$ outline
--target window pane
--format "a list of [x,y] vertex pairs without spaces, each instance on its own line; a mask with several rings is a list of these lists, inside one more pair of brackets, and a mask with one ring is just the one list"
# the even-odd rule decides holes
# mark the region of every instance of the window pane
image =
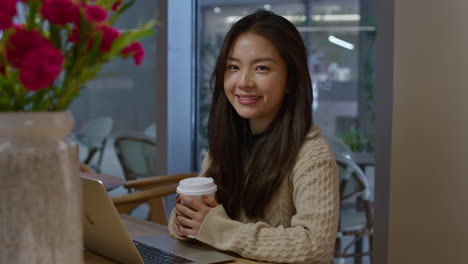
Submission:
[[[223,1],[201,0],[198,3],[199,16],[198,37],[197,88],[197,140],[196,144],[198,167],[207,150],[207,125],[212,93],[209,84],[210,75],[214,67],[218,52],[224,36],[232,24],[241,17],[259,8],[267,9],[285,17],[295,24],[302,36],[307,47],[309,68],[313,85],[314,103],[313,101],[314,121],[321,129],[324,135],[331,138],[338,138],[346,143],[353,152],[373,152],[374,124],[375,117],[374,108],[375,99],[374,90],[374,60],[375,20],[371,1],[321,1],[317,0],[301,1],[289,1],[285,3],[278,1]],[[365,157],[373,161],[372,154]]]

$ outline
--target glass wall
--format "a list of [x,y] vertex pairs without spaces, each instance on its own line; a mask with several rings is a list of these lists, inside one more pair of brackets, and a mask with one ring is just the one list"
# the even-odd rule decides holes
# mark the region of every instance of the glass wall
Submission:
[[196,158],[199,165],[207,151],[207,128],[209,109],[211,101],[211,90],[209,86],[209,80],[223,37],[233,23],[243,16],[259,8],[270,10],[285,17],[295,24],[307,45],[309,67],[313,85],[313,104],[314,122],[321,128],[323,133],[333,143],[335,138],[345,142],[358,159],[362,160],[363,165],[373,164],[374,128],[375,115],[374,110],[375,97],[374,76],[374,61],[375,23],[373,1],[347,0],[319,0],[297,1],[230,1],[198,0],[198,11],[197,44],[198,48],[197,73],[197,123]]
[[[198,170],[207,151],[207,127],[212,93],[209,82],[224,35],[235,21],[259,8],[270,10],[290,20],[300,32],[307,47],[307,59],[313,86],[313,114],[314,122],[321,130],[334,152],[344,155],[344,164],[336,155],[340,170],[340,180],[350,164],[359,168],[354,171],[359,176],[340,181],[342,185],[340,223],[343,231],[348,227],[346,223],[351,223],[367,227],[372,226],[372,220],[368,224],[365,219],[372,219],[372,212],[374,177],[374,159],[373,155],[375,132],[375,76],[374,72],[375,58],[375,0],[315,0],[287,1],[199,0],[197,7],[198,21],[196,31],[197,40],[196,95],[196,164]],[[366,236],[372,232],[370,227],[362,238],[347,235],[338,239],[336,252],[347,249],[346,253],[356,254],[360,256],[335,259],[334,263],[348,264],[353,263],[370,263],[370,257],[361,257],[361,253],[370,252],[370,239]],[[359,195],[351,195],[357,190]]]
[[[112,117],[114,121],[113,131],[132,130],[142,130],[155,121],[155,91],[156,81],[155,77],[156,67],[156,57],[155,34],[140,41],[143,45],[145,50],[145,56],[141,66],[135,66],[132,58],[114,60],[104,66],[103,69],[96,79],[89,82],[71,106],[73,112],[78,126],[83,122],[92,117],[104,115]],[[123,14],[119,18],[114,25],[119,31],[128,31],[142,25],[146,22],[155,17],[155,8],[156,4],[151,2],[145,3],[141,1],[135,1],[135,3]]]
[[[79,97],[75,99],[69,109],[73,114],[75,121],[74,134],[102,133],[108,129],[107,123],[102,122],[103,118],[107,120],[112,120],[110,132],[103,152],[99,151],[90,160],[86,160],[92,148],[90,142],[79,141],[80,161],[85,162],[93,168],[106,174],[123,177],[123,172],[117,159],[113,145],[114,136],[122,133],[131,132],[144,134],[145,128],[149,128],[150,133],[155,136],[156,134],[154,127],[155,121],[156,53],[156,35],[152,35],[140,41],[145,49],[145,56],[141,65],[136,66],[132,58],[114,60],[105,65],[97,78],[87,83],[80,93]],[[152,1],[146,2],[136,0],[133,5],[121,15],[114,25],[120,31],[127,31],[143,25],[155,17],[156,3]]]

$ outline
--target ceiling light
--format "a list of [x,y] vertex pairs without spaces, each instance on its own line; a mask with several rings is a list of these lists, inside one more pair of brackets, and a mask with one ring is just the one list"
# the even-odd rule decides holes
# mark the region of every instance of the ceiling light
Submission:
[[313,21],[322,21],[326,22],[337,21],[360,21],[361,18],[359,14],[327,14],[323,15],[313,15],[312,18]]
[[284,15],[283,17],[287,19],[291,22],[293,23],[297,22],[295,23],[301,22],[305,22],[306,18],[306,16],[304,15]]
[[228,16],[225,18],[225,22],[229,24],[236,22],[243,17],[241,16]]
[[354,45],[341,39],[334,37],[336,36],[330,35],[328,39],[330,42],[337,45],[347,49],[349,50],[353,50],[354,49]]

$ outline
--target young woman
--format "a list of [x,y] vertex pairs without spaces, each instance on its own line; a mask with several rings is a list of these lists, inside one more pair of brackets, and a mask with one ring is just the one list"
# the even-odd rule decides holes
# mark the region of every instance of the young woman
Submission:
[[[203,163],[201,176],[212,177],[218,187],[216,199],[205,197],[201,203],[184,194],[178,197],[176,207],[171,215],[169,229],[172,236],[184,240],[189,236],[221,250],[232,251],[246,258],[272,262],[291,263],[329,263],[334,247],[339,211],[338,177],[335,160],[319,131],[312,123],[312,89],[307,63],[306,49],[302,39],[294,25],[284,18],[273,13],[261,10],[247,16],[235,23],[225,37],[212,78],[214,91],[208,127],[209,152]],[[182,205],[181,200],[190,206]]]

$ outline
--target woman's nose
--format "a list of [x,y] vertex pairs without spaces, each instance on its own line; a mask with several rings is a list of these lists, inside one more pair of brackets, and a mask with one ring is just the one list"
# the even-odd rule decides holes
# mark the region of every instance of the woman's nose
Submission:
[[249,71],[244,71],[240,74],[239,78],[238,83],[239,88],[248,88],[253,86],[253,81],[252,79]]

